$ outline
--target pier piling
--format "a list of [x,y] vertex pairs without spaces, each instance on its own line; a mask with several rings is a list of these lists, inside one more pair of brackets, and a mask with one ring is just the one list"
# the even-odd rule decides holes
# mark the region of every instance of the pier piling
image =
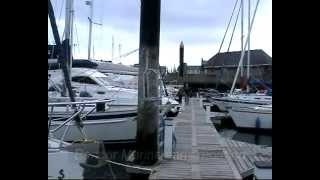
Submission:
[[159,68],[159,49],[160,27],[160,16],[161,0],[141,0],[140,29],[139,65],[138,95],[138,110],[137,133],[136,142],[137,140],[137,146],[135,158],[136,163],[143,165],[152,165],[158,161],[158,154],[159,148],[158,137],[159,115],[159,107],[160,103],[159,92]]

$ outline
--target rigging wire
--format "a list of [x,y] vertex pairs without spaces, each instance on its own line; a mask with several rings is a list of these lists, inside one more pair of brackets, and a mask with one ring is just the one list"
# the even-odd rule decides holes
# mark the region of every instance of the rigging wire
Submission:
[[228,53],[232,42],[234,33],[237,25],[238,19],[240,12],[241,8],[242,8],[240,4],[239,8],[235,22],[231,36],[231,37],[228,47],[227,51]]
[[232,19],[234,12],[236,8],[236,6],[238,2],[238,0],[236,0],[236,3],[235,4],[230,18],[225,32],[221,43],[219,48],[218,53],[220,53],[221,49],[225,39],[227,33]]
[[[61,22],[61,18],[63,10],[63,9],[65,2],[64,1],[66,0],[62,0],[61,7],[60,6],[60,11],[58,20],[59,24]],[[65,30],[63,30],[61,40],[64,39],[65,34]]]
[[80,47],[78,35],[76,23],[74,23],[75,29],[76,40],[78,53],[80,54]]
[[[250,27],[249,29],[247,38],[244,45],[244,48],[246,48],[248,43],[248,37],[249,37],[251,32],[253,28],[253,24],[255,19],[256,14],[260,0],[257,0],[257,1],[254,12],[252,19],[250,23]],[[244,54],[244,50],[243,52],[242,50],[240,60],[238,66],[235,77],[232,84],[231,91],[230,89],[230,94],[232,94],[234,90],[236,81],[238,77],[241,63],[243,63]]]

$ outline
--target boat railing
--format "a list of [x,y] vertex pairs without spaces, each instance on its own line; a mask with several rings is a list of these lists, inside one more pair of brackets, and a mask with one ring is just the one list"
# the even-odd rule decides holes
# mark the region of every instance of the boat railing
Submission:
[[[82,120],[87,116],[96,110],[102,104],[104,108],[105,103],[109,103],[113,101],[114,100],[107,99],[102,100],[83,101],[75,102],[54,102],[48,103],[48,107],[50,107],[50,113],[48,113],[48,136],[62,128],[62,127],[67,126],[61,138],[61,141],[63,141],[66,134],[68,132],[71,121],[74,121],[83,137],[86,141],[86,135],[84,131],[83,132],[83,127]],[[60,107],[63,106],[70,107],[73,109],[73,113],[70,114],[72,115],[62,117],[54,118],[53,116],[55,107]],[[62,122],[57,128],[51,129],[51,125],[53,121],[58,121],[59,119],[59,121],[64,120],[63,124]],[[86,112],[84,112],[85,107],[92,104],[95,105],[90,111]]]

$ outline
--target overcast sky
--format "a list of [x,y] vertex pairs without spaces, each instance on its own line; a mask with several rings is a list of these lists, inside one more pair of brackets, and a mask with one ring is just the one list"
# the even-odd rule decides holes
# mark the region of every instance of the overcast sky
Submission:
[[[185,62],[189,65],[200,65],[202,59],[207,60],[217,53],[220,45],[236,0],[161,0],[162,5],[161,10],[160,52],[159,60],[161,65],[165,65],[170,68],[178,66],[179,58],[179,45],[182,40],[185,46]],[[119,44],[121,44],[121,54],[129,52],[139,47],[139,30],[140,8],[140,0],[94,0],[94,13],[93,20],[103,26],[93,25],[93,44],[94,52],[91,51],[95,59],[106,59],[110,60],[112,56],[112,36],[114,36],[115,47],[114,52],[114,57],[119,56]],[[251,35],[251,49],[262,49],[272,57],[272,0],[261,0],[258,8]],[[88,36],[88,27],[89,6],[85,5],[85,0],[74,0],[75,15],[74,24],[74,42],[76,46],[74,49],[74,58],[87,58]],[[59,31],[61,36],[64,28],[65,0],[51,0],[57,20]],[[237,51],[241,49],[240,36],[240,16],[238,23],[230,50]],[[125,58],[114,60],[115,63],[132,64],[138,63],[138,51]],[[226,51],[227,49],[237,10],[236,10],[226,39],[221,51]],[[248,12],[247,5],[249,0],[244,0],[245,7],[244,14],[244,33],[247,33]],[[48,21],[48,42],[52,44],[53,40],[50,25]],[[251,0],[251,17],[253,14],[257,0]]]

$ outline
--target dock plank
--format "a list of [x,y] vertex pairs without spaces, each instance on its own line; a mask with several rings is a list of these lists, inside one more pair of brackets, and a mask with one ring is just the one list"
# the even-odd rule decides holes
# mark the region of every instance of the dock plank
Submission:
[[241,176],[236,166],[230,156],[221,142],[221,137],[213,126],[206,121],[206,114],[204,110],[200,105],[199,99],[195,98],[190,98],[190,104],[185,106],[183,112],[174,119],[175,127],[175,135],[177,140],[176,149],[173,159],[169,160],[163,160],[154,168],[155,172],[148,178],[153,179],[180,179],[184,178],[201,179],[241,179]]

